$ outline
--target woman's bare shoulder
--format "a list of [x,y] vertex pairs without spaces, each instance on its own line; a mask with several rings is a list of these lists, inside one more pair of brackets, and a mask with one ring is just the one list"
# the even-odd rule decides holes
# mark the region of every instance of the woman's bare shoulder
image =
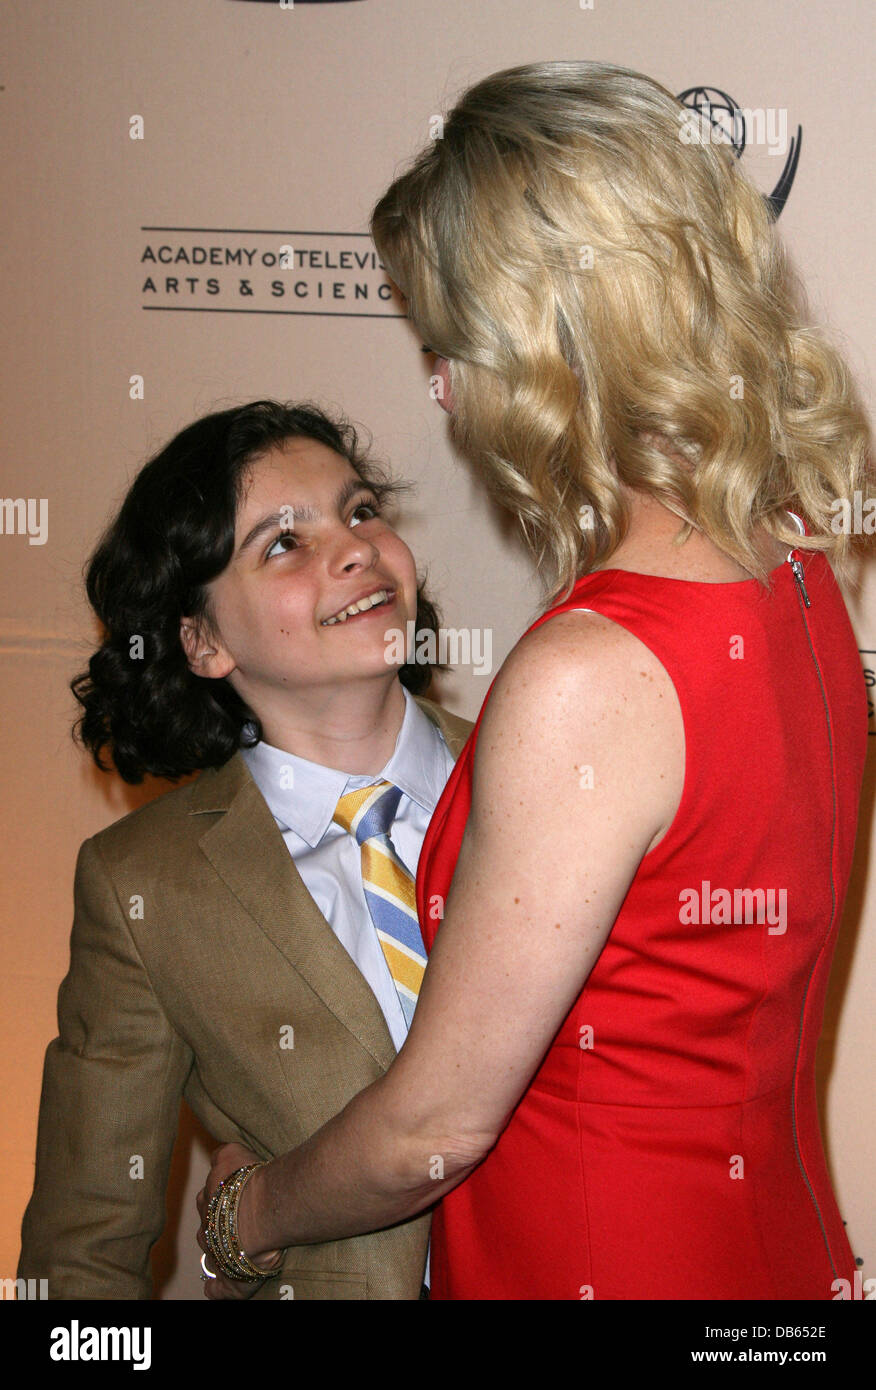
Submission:
[[511,651],[497,678],[496,688],[519,683],[534,700],[569,687],[581,694],[581,682],[586,682],[586,688],[592,698],[628,691],[630,677],[638,671],[653,678],[660,672],[669,680],[662,665],[646,644],[625,627],[600,613],[589,609],[577,609],[555,614],[526,633]]
[[570,796],[576,806],[575,788],[597,777],[610,809],[641,817],[645,851],[656,845],[675,815],[683,789],[685,764],[684,724],[678,699],[669,674],[649,648],[627,629],[596,612],[574,611],[557,614],[527,633],[513,649],[496,679],[480,728],[474,799],[487,799],[504,777],[509,757],[513,757],[521,786],[545,775],[558,786],[568,780],[561,769],[577,769]]

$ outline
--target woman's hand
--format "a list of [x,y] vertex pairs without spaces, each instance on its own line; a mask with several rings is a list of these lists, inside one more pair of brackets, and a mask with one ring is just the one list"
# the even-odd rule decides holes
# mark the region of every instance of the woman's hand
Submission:
[[[226,1299],[249,1299],[262,1285],[258,1283],[231,1279],[213,1268],[214,1263],[206,1237],[206,1218],[209,1201],[221,1183],[240,1167],[261,1161],[258,1155],[236,1142],[222,1145],[211,1153],[211,1168],[204,1187],[199,1193],[196,1200],[201,1222],[197,1235],[198,1244],[206,1256],[205,1266],[216,1278],[206,1278],[204,1292],[206,1297],[213,1300]],[[247,1247],[247,1236],[253,1232],[252,1187],[259,1177],[258,1171],[250,1176],[241,1194],[237,1212],[237,1227],[242,1247],[251,1261],[268,1272],[276,1268],[282,1260],[282,1250],[268,1251],[253,1251]]]

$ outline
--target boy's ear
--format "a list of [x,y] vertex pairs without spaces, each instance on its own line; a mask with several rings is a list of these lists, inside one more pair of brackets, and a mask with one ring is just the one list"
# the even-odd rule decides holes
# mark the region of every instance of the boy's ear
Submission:
[[194,618],[182,617],[180,624],[180,640],[188,661],[189,669],[196,675],[208,678],[221,678],[230,673],[234,666],[224,649],[213,644],[212,640],[202,635],[200,625]]

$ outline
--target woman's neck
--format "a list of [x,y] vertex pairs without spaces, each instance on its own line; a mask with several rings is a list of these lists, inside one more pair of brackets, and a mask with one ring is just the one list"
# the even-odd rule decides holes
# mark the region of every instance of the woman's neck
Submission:
[[[610,557],[598,569],[623,569],[638,573],[704,582],[731,582],[750,579],[752,575],[704,534],[694,529],[682,544],[676,544],[674,539],[684,525],[683,520],[656,499],[627,489],[631,518],[627,535]],[[776,568],[785,558],[788,549],[760,527],[756,544],[768,570]]]

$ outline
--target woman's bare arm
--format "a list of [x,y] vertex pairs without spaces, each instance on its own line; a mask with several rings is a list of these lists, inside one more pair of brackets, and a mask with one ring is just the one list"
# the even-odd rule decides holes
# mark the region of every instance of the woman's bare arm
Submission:
[[248,1253],[349,1236],[398,1222],[429,1206],[466,1177],[493,1146],[593,967],[644,854],[672,820],[681,792],[684,759],[681,714],[668,674],[648,649],[624,629],[593,613],[559,615],[530,634],[513,651],[495,682],[478,736],[471,811],[447,903],[408,1039],[392,1067],[306,1143],[255,1173],[240,1205],[240,1238]]

